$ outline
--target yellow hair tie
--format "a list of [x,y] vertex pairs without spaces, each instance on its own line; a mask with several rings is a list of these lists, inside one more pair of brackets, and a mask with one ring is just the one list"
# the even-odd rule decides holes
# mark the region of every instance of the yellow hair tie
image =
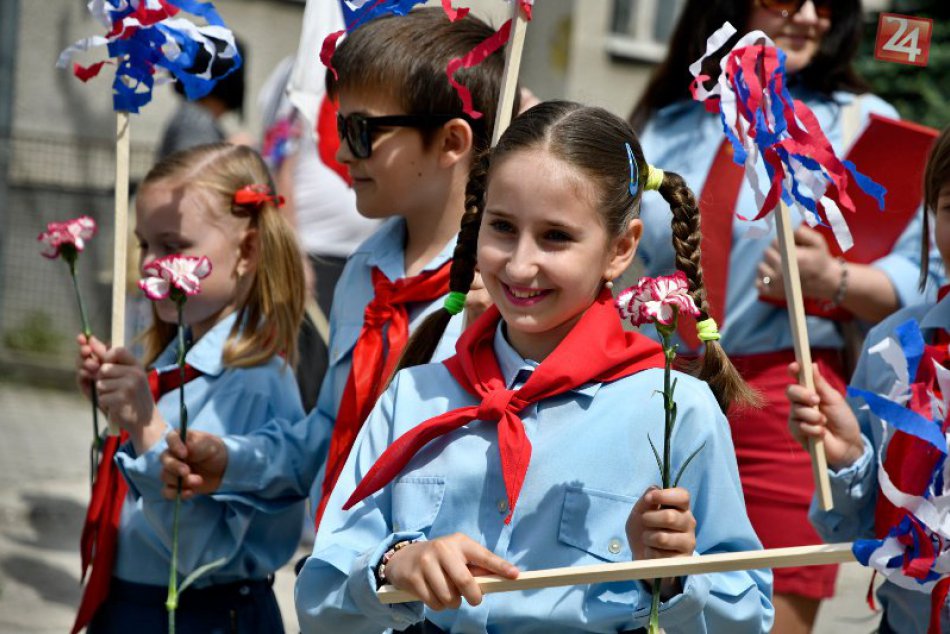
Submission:
[[720,339],[720,335],[716,321],[712,317],[696,323],[698,337],[702,342],[716,341]]
[[648,172],[644,190],[658,190],[662,184],[664,177],[664,171],[652,165],[648,165]]

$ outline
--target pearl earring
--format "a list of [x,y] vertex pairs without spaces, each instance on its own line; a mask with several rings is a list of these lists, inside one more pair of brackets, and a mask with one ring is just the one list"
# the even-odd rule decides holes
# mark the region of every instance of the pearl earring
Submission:
[[613,281],[609,280],[608,279],[605,283],[605,287],[608,289],[612,290],[614,286],[614,285]]

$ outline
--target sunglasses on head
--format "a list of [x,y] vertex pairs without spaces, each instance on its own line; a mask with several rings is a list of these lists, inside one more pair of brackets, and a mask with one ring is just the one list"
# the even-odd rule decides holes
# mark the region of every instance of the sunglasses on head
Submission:
[[[782,14],[783,17],[789,17],[801,10],[807,0],[758,0],[759,5],[764,8]],[[812,0],[817,16],[821,18],[830,18],[832,13],[832,0]]]
[[341,141],[345,140],[354,157],[365,160],[371,156],[374,132],[380,128],[394,127],[431,128],[440,126],[455,118],[464,118],[459,115],[451,114],[401,115],[370,117],[360,114],[355,113],[345,116],[338,114],[337,119],[338,133]]

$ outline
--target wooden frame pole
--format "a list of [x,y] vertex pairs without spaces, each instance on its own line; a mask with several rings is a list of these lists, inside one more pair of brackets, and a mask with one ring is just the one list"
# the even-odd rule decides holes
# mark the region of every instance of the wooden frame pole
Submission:
[[[790,211],[784,202],[780,202],[775,214],[779,246],[782,259],[783,280],[796,360],[800,367],[799,383],[810,390],[814,390],[814,381],[812,364],[796,250],[791,224]],[[808,444],[812,462],[814,483],[820,506],[825,511],[831,510],[833,505],[823,440],[810,438]]]
[[[476,577],[476,581],[483,593],[532,590],[541,588],[658,578],[669,578],[690,575],[743,570],[846,563],[855,561],[850,543],[842,543],[702,555],[627,562],[615,564],[600,564],[557,568],[522,572],[516,580],[492,576]],[[420,600],[412,594],[386,584],[376,593],[383,604],[405,603]]]
[[518,0],[512,0],[511,30],[507,47],[505,65],[496,116],[491,145],[494,147],[510,123],[514,106],[526,31],[528,20]]
[[[117,111],[116,116],[117,125],[116,132],[116,171],[115,192],[113,274],[111,332],[111,345],[116,346],[125,345],[125,318],[128,220],[129,198],[130,132],[129,128],[130,120],[128,111]],[[117,425],[109,420],[109,435],[119,435],[119,429]]]

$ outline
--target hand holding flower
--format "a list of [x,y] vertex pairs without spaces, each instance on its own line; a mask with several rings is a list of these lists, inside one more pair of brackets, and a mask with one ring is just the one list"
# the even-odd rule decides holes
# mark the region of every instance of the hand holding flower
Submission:
[[79,347],[76,364],[77,374],[77,383],[84,396],[88,399],[92,398],[94,383],[99,371],[101,360],[93,352],[93,341],[99,342],[93,336],[88,337],[82,333],[77,336],[77,343]]
[[[627,538],[635,560],[687,556],[694,554],[696,543],[696,521],[690,509],[690,494],[685,488],[658,489],[650,486],[638,500],[628,517],[625,528]],[[680,579],[662,579],[660,595],[664,601],[682,590]]]
[[176,431],[171,431],[166,437],[168,447],[161,455],[163,489],[161,495],[170,500],[174,500],[180,488],[181,498],[186,501],[200,494],[210,494],[216,492],[219,487],[228,464],[228,450],[220,436],[197,430],[188,430],[187,445]]
[[156,407],[150,390],[146,371],[125,347],[116,347],[108,349],[100,342],[93,340],[93,351],[101,360],[102,364],[97,375],[96,386],[99,392],[100,405],[109,418],[129,433],[135,449],[138,454],[145,452],[161,438],[166,425]]

